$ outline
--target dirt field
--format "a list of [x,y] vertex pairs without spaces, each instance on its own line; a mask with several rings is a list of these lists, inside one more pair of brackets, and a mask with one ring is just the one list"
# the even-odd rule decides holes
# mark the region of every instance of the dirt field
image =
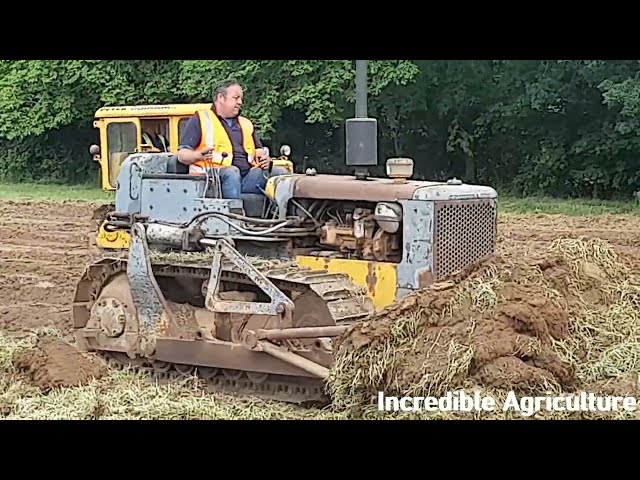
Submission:
[[[75,202],[63,203],[17,203],[5,201],[0,204],[0,331],[20,337],[37,328],[55,327],[71,340],[71,304],[76,280],[80,277],[88,260],[88,240],[94,227],[91,217],[95,204]],[[557,238],[601,238],[613,245],[617,251],[640,267],[640,217],[603,215],[590,217],[573,217],[541,214],[537,215],[502,215],[499,224],[499,252],[516,251],[523,254],[543,248]],[[68,359],[71,354],[59,348],[62,356]]]
[[[93,228],[91,216],[95,204],[78,202],[60,203],[27,203],[0,201],[0,330],[18,335],[28,333],[31,329],[52,326],[66,333],[70,333],[70,314],[75,281],[79,278],[88,259],[88,240]],[[640,216],[613,216],[573,217],[542,215],[505,215],[499,220],[498,251],[517,250],[526,253],[546,245],[558,238],[601,238],[611,243],[617,250],[640,265]]]
[[75,282],[81,274],[87,260],[88,246],[88,234],[91,230],[92,205],[85,203],[54,203],[48,204],[0,202],[0,330],[14,334],[28,333],[31,329],[51,326],[66,332],[70,332],[70,314]]

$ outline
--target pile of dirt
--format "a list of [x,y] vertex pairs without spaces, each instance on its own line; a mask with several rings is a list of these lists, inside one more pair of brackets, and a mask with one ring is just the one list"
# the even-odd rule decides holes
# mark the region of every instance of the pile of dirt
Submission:
[[570,392],[624,390],[621,395],[634,391],[638,394],[637,374],[640,370],[640,279],[628,268],[607,243],[600,240],[560,239],[551,244],[548,249],[529,256],[507,255],[497,256],[482,265],[406,298],[349,330],[336,344],[336,360],[329,379],[329,389],[337,408],[362,410],[376,403],[379,391],[388,396],[442,396],[460,389],[491,392],[499,396],[511,391],[518,395],[558,395]]
[[18,349],[14,352],[12,362],[16,373],[20,375],[29,383],[46,392],[59,387],[81,386],[89,383],[94,379],[100,379],[108,372],[107,367],[101,360],[79,351],[76,347],[57,336],[43,336],[38,338],[34,346],[28,348]]

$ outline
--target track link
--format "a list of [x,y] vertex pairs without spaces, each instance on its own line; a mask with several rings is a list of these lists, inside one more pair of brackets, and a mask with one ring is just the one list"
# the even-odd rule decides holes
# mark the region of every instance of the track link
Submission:
[[[162,382],[197,375],[207,390],[243,396],[255,396],[260,398],[298,404],[326,404],[329,400],[322,381],[318,379],[236,370],[225,370],[208,367],[168,363],[140,357],[132,359],[123,353],[105,350],[98,352],[110,366],[121,369],[129,368]],[[311,290],[325,302],[332,317],[337,325],[353,322],[368,315],[373,309],[362,288],[352,283],[348,276],[303,268],[292,262],[282,263],[260,260],[253,264],[279,289],[302,294]],[[74,317],[87,315],[105,283],[115,274],[126,271],[127,261],[124,255],[107,256],[90,266],[78,287],[74,307]],[[172,258],[172,254],[164,254],[152,251],[150,257],[154,275],[158,277],[176,277],[193,278],[204,281],[210,277],[210,257],[198,255],[186,260]],[[223,262],[221,281],[249,284],[255,284],[229,262]],[[75,326],[81,329],[81,321]]]
[[[153,379],[161,383],[166,383],[183,379],[197,377],[205,389],[214,392],[225,393],[238,396],[251,396],[263,399],[296,404],[321,406],[328,404],[330,400],[321,381],[296,377],[292,378],[280,375],[266,374],[236,370],[227,370],[163,362],[142,358],[131,359],[125,355],[116,352],[100,351],[98,353],[110,367],[120,370],[129,370]],[[258,380],[249,378],[253,375],[265,377]]]

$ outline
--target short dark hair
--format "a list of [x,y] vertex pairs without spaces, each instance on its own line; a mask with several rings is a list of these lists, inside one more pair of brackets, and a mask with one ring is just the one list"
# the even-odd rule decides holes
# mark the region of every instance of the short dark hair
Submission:
[[217,100],[218,95],[222,94],[222,95],[226,96],[228,88],[235,85],[241,86],[239,82],[233,79],[229,79],[222,82],[217,85],[214,89],[213,94],[213,96],[214,102],[216,98]]

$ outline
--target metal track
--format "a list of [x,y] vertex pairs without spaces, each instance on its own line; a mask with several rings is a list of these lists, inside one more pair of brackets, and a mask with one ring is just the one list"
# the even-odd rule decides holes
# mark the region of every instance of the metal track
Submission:
[[[328,400],[321,379],[239,371],[234,371],[166,363],[143,358],[130,359],[127,355],[101,350],[100,354],[112,367],[132,369],[151,376],[161,382],[190,375],[197,374],[209,389],[236,395],[250,395],[266,399],[298,404],[311,403],[327,404]],[[346,275],[314,271],[300,267],[292,261],[280,266],[263,260],[264,265],[255,265],[279,289],[302,293],[312,291],[325,302],[334,321],[338,325],[352,322],[369,314],[373,308],[362,289],[354,284]],[[117,273],[126,271],[126,257],[116,255],[104,258],[90,267],[90,273],[78,290],[76,304],[89,310],[99,295],[103,285],[109,278]],[[185,277],[206,280],[210,275],[210,261],[206,258],[197,258],[178,262],[170,256],[153,252],[150,257],[154,275],[158,277]],[[222,266],[222,280],[250,285],[255,284],[230,263],[225,262]]]
[[132,360],[125,356],[114,352],[101,351],[97,353],[107,362],[110,367],[122,370],[127,369],[154,379],[161,383],[196,376],[209,391],[224,393],[240,396],[253,396],[263,399],[298,404],[327,405],[330,399],[326,393],[322,381],[312,379],[269,374],[264,380],[253,380],[249,377],[253,373],[236,370],[224,370],[207,367],[199,367],[162,362],[141,358]]

